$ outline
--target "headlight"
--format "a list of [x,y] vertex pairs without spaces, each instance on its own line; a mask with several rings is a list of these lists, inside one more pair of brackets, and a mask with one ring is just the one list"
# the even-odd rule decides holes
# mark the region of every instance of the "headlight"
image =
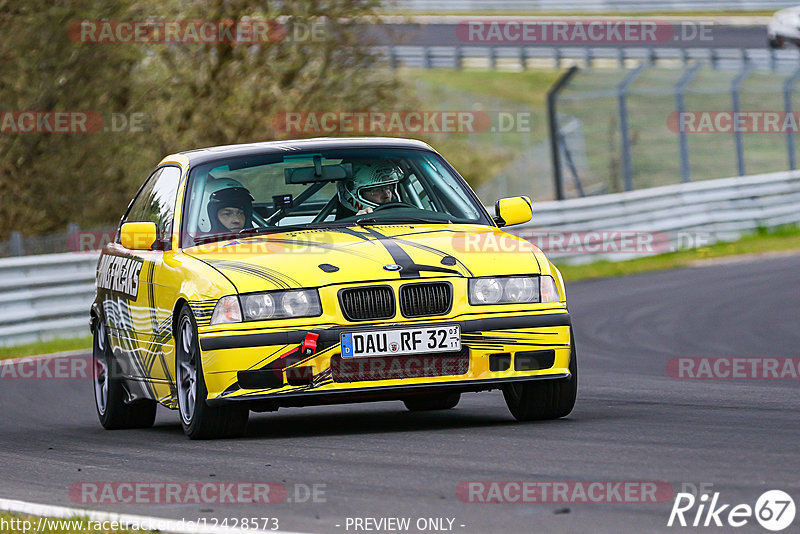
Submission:
[[226,323],[240,322],[242,318],[241,310],[237,296],[233,295],[223,297],[217,302],[212,315],[210,324],[212,325]]
[[317,316],[321,315],[321,304],[317,290],[294,290],[292,291],[283,291],[249,294],[241,296],[244,315],[244,320],[258,320]]
[[496,277],[475,278],[469,280],[469,304],[474,305],[503,304],[549,302],[559,302],[560,300],[554,279],[549,276],[515,276],[511,277]]
[[495,278],[481,278],[470,280],[470,295],[469,299],[471,304],[489,304],[498,303],[501,299],[503,295],[503,286],[500,280]]
[[321,313],[319,299],[316,292],[308,291],[292,291],[283,293],[281,301],[282,306],[287,316],[294,317],[298,317],[319,315]]
[[242,299],[245,320],[265,319],[269,319],[273,317],[275,313],[275,302],[272,296],[267,293],[258,294],[244,295]]
[[504,290],[504,301],[511,302],[531,302],[535,301],[537,295],[535,279],[526,277],[524,278],[508,278]]

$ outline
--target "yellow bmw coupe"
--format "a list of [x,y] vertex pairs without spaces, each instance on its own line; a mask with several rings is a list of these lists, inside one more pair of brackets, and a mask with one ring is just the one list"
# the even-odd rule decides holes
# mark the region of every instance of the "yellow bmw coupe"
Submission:
[[96,271],[97,294],[91,310],[95,368],[94,391],[99,422],[107,429],[150,427],[158,403],[179,411],[183,429],[190,438],[231,437],[244,434],[250,412],[274,411],[281,407],[391,400],[401,400],[409,410],[440,410],[455,407],[462,393],[502,389],[510,413],[519,420],[560,418],[572,412],[577,392],[577,358],[561,275],[538,248],[502,228],[531,220],[532,207],[526,196],[497,200],[493,218],[456,170],[424,142],[392,138],[339,138],[245,144],[188,151],[165,157],[141,187],[122,218],[114,241],[103,248]]

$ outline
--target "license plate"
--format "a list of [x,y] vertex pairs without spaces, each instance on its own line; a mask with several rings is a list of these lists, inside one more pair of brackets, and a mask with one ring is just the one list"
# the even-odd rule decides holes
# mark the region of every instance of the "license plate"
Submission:
[[456,352],[461,350],[460,325],[445,325],[435,327],[366,331],[346,333],[340,335],[342,357],[358,357],[396,355],[423,354],[441,352]]

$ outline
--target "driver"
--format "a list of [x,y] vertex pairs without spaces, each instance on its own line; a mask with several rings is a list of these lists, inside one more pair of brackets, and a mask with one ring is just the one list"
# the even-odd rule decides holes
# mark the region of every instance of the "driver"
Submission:
[[372,212],[374,208],[387,203],[399,201],[396,186],[402,178],[401,171],[391,164],[384,162],[375,162],[366,164],[353,164],[353,179],[343,180],[338,183],[338,195],[340,204],[359,215]]
[[210,194],[207,209],[211,226],[210,233],[216,233],[240,232],[243,228],[252,228],[252,206],[253,198],[248,190],[235,180],[227,178],[214,180],[213,186],[216,190]]

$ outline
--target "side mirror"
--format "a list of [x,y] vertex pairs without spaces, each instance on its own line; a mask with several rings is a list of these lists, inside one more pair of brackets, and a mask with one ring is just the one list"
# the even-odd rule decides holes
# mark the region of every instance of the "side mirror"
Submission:
[[523,196],[500,199],[495,203],[495,211],[496,215],[494,219],[499,226],[509,226],[527,222],[532,219],[533,211],[531,202],[529,197]]
[[154,250],[157,238],[157,227],[155,223],[151,222],[132,222],[122,224],[120,238],[122,246],[128,249],[135,250]]

